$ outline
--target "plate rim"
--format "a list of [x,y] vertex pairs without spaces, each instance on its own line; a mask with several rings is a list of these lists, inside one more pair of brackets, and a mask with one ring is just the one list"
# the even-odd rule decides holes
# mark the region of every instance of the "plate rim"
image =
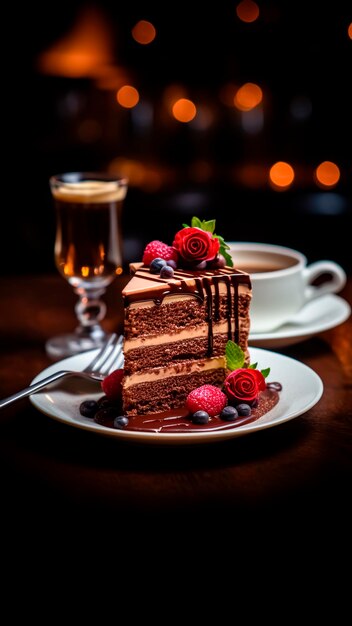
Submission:
[[337,301],[341,309],[340,314],[333,319],[322,324],[315,331],[312,324],[309,327],[301,326],[288,331],[274,331],[262,333],[249,333],[249,341],[265,341],[286,339],[302,337],[307,337],[315,335],[335,327],[345,322],[351,314],[352,309],[347,300],[336,294],[325,294],[325,296]]
[[[93,422],[76,421],[72,418],[68,419],[47,410],[43,407],[42,402],[45,391],[28,397],[34,407],[42,413],[55,420],[66,425],[118,440],[137,443],[168,444],[189,444],[208,443],[236,438],[282,424],[308,412],[321,399],[324,389],[323,381],[317,373],[305,363],[279,353],[256,347],[250,347],[251,353],[260,353],[258,357],[259,361],[262,355],[269,359],[274,355],[280,359],[291,362],[297,367],[304,369],[314,378],[317,385],[316,391],[309,402],[301,409],[285,413],[280,417],[266,421],[260,422],[261,418],[251,423],[225,430],[200,432],[195,431],[184,433],[160,433],[141,431],[116,430]],[[95,350],[91,350],[84,353],[55,362],[43,370],[32,380],[31,384],[35,383],[47,374],[52,372],[52,368],[62,369],[66,362],[73,358],[85,356],[92,358]]]

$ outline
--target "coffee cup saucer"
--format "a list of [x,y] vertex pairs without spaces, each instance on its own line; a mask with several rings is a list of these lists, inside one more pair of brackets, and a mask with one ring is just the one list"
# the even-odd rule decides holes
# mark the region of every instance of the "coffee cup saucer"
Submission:
[[295,344],[306,340],[319,333],[335,327],[347,320],[351,313],[351,307],[344,299],[335,294],[327,294],[307,303],[295,317],[293,320],[279,327],[278,329],[263,333],[257,333],[251,332],[249,336],[249,345],[265,348],[279,348]]

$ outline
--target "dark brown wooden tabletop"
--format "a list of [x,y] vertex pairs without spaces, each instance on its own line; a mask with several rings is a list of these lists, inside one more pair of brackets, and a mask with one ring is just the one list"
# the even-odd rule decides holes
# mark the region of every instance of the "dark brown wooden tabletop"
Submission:
[[[88,519],[102,519],[106,529],[108,519],[140,520],[183,519],[183,525],[210,514],[216,515],[221,528],[237,530],[252,520],[261,528],[274,522],[283,529],[288,520],[294,520],[299,528],[303,523],[309,532],[331,515],[342,532],[348,525],[352,473],[351,446],[352,421],[352,318],[347,322],[310,339],[279,351],[310,366],[324,381],[324,393],[320,401],[307,413],[279,426],[238,438],[208,445],[166,447],[137,445],[106,438],[60,423],[37,411],[26,398],[0,412],[0,456],[2,484],[1,497],[7,512],[34,522],[38,516],[65,519],[75,514]],[[0,281],[1,305],[0,330],[1,353],[0,364],[0,397],[5,397],[26,386],[37,374],[51,363],[45,352],[45,340],[55,334],[72,330],[75,326],[74,307],[75,297],[69,285],[58,276],[2,277]],[[107,330],[122,330],[122,303],[120,295],[125,276],[110,286],[106,298],[108,312],[104,325]],[[352,279],[340,296],[352,302]]]

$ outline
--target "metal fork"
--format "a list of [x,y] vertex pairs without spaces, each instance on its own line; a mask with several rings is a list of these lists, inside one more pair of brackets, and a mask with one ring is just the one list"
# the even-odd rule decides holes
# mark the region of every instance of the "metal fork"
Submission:
[[60,370],[45,378],[40,380],[26,388],[0,401],[0,409],[18,400],[28,396],[42,389],[52,383],[62,378],[70,376],[76,376],[97,381],[101,381],[113,370],[122,368],[123,364],[123,358],[122,345],[123,337],[113,334],[94,358],[82,371],[68,370]]

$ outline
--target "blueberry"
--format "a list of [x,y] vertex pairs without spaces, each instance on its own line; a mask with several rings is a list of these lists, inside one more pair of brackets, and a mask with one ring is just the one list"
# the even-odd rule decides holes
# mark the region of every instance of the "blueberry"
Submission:
[[177,269],[177,264],[175,260],[171,259],[167,261],[166,260],[167,265],[173,268],[174,270]]
[[206,424],[209,422],[210,418],[208,413],[200,410],[195,412],[192,416],[192,422],[195,424]]
[[223,410],[221,411],[220,416],[221,419],[227,421],[233,421],[237,419],[238,417],[238,412],[235,407],[228,405],[230,406],[225,406]]
[[207,262],[205,261],[201,261],[196,265],[194,269],[197,270],[201,271],[207,268]]
[[165,265],[161,268],[160,273],[160,277],[163,278],[172,278],[174,275],[174,271],[172,267],[168,265]]
[[86,400],[81,403],[79,409],[81,415],[90,418],[94,418],[95,415],[99,408],[99,406],[97,402],[93,400]]
[[249,404],[243,403],[238,405],[237,404],[236,408],[240,416],[250,416],[251,414],[251,406],[250,408]]
[[114,428],[119,429],[121,429],[125,428],[128,424],[129,423],[129,419],[125,416],[119,416],[115,418],[113,424]]
[[164,259],[158,258],[156,258],[151,262],[150,267],[150,272],[153,273],[159,273],[162,267],[163,267],[166,265],[166,261]]

